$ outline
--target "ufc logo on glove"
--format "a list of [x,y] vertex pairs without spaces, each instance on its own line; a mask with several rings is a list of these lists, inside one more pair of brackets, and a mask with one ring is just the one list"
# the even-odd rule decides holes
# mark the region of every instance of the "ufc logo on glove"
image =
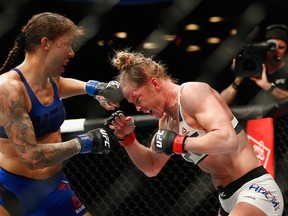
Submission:
[[113,81],[109,81],[111,82],[107,85],[113,86],[116,86],[116,88],[120,88],[120,83],[117,81],[111,80]]
[[109,137],[107,133],[104,129],[100,129],[101,135],[102,133],[103,138],[105,138],[104,142],[104,146],[108,146],[106,147],[110,148],[110,144]]
[[156,147],[161,148],[163,147],[162,141],[163,141],[162,137],[164,133],[164,131],[163,130],[159,130],[156,135]]

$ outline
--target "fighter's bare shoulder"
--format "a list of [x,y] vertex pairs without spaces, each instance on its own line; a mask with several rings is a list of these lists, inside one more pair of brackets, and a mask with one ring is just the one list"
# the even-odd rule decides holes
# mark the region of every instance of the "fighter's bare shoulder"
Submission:
[[206,104],[207,100],[209,100],[213,98],[213,94],[212,93],[213,91],[209,84],[202,82],[188,82],[183,85],[182,84],[181,95],[181,102],[182,108],[189,110],[194,112],[195,110],[193,109],[197,109],[200,108]]
[[200,94],[206,94],[210,92],[211,92],[211,86],[210,88],[209,84],[202,82],[187,82],[182,85],[181,95],[186,95],[190,97],[196,96],[194,97],[198,98]]

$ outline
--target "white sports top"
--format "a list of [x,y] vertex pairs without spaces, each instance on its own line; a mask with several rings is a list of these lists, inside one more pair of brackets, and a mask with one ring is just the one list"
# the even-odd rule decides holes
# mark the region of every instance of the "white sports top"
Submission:
[[[201,136],[207,133],[207,131],[206,130],[202,130],[194,129],[188,126],[183,117],[182,112],[180,100],[180,92],[181,88],[180,86],[178,93],[178,106],[179,124],[179,134],[182,135],[186,135],[190,137],[196,137]],[[196,164],[198,163],[207,156],[209,155],[205,154],[199,154],[191,152],[188,151],[187,153],[181,155],[187,161]],[[237,124],[238,126],[238,121],[235,116],[234,117],[231,122],[234,128],[236,129]],[[236,131],[237,133],[239,132],[237,131]]]

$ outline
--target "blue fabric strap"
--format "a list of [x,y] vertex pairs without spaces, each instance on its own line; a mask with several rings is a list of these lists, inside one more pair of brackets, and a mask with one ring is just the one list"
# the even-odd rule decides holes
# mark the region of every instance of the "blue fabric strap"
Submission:
[[87,134],[81,134],[77,136],[79,137],[81,141],[80,140],[81,144],[81,149],[79,153],[80,154],[90,153],[92,150],[92,141],[91,137]]
[[85,87],[85,91],[88,95],[93,96],[97,95],[96,94],[96,90],[99,84],[99,81],[91,80],[90,80],[86,83]]

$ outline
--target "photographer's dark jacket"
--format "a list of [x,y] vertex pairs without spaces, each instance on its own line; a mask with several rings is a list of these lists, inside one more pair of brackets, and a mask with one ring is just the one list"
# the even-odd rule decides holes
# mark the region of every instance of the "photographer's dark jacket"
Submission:
[[[275,73],[270,74],[267,72],[266,74],[267,78],[270,83],[274,83],[276,87],[284,90],[288,90],[288,63],[286,62],[285,66],[279,70],[274,72]],[[267,104],[272,102],[276,102],[279,100],[276,98],[271,93],[271,92],[261,89],[251,100],[249,103],[250,104]]]

